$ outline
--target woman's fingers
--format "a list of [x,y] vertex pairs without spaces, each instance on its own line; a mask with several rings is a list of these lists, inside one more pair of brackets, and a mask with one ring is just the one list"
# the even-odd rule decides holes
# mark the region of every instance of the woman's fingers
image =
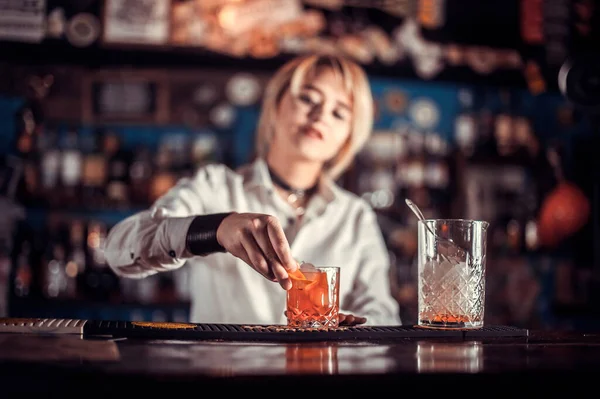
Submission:
[[253,221],[253,233],[256,241],[261,250],[264,259],[270,272],[284,289],[287,290],[291,288],[291,281],[289,281],[288,274],[280,260],[278,255],[273,247],[267,231],[267,226],[273,223],[269,221],[273,217],[268,217],[264,218],[258,218]]
[[249,265],[255,269],[258,272],[268,279],[273,280],[275,277],[270,268],[254,236],[250,234],[244,234],[241,239],[241,243],[248,257]]
[[272,247],[281,263],[287,271],[294,272],[298,266],[291,253],[290,247],[282,227],[278,219],[274,217],[269,217],[266,221],[267,233]]
[[274,276],[265,275],[260,271],[255,268],[252,261],[247,253],[247,252],[243,245],[240,245],[238,250],[235,255],[236,256],[242,260],[266,278],[272,281],[277,281]]
[[292,257],[288,242],[284,232],[277,218],[271,215],[250,213],[236,213],[225,218],[217,231],[217,238],[219,242],[226,250],[244,261],[269,280],[278,282],[286,290],[292,287],[288,275],[288,271],[296,271],[297,263]]
[[368,320],[364,317],[361,317],[355,316],[351,314],[347,314],[339,313],[339,325],[348,326],[352,326],[362,324],[363,324]]

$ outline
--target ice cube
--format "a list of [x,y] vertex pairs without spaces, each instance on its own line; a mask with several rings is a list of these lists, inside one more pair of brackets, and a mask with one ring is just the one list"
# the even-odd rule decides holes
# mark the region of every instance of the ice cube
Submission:
[[300,269],[303,273],[305,272],[314,273],[318,271],[317,269],[312,263],[302,262],[300,265]]

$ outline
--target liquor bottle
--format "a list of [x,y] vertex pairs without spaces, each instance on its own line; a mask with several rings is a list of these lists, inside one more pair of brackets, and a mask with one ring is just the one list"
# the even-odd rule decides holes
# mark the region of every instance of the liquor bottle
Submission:
[[107,163],[106,200],[108,205],[112,207],[126,206],[130,201],[128,189],[129,177],[128,175],[130,156],[122,148],[120,139],[116,133],[109,131],[104,135],[103,142],[103,150]]
[[13,285],[13,294],[17,297],[22,298],[29,297],[32,292],[32,275],[33,271],[31,265],[31,252],[32,248],[31,244],[28,240],[24,240],[21,244],[20,250],[16,260]]
[[83,281],[87,263],[85,248],[85,237],[84,224],[81,220],[76,220],[71,222],[69,229],[69,242],[66,266],[66,273],[70,280],[68,290],[70,297],[80,297],[84,281]]
[[87,234],[87,256],[85,274],[85,288],[88,299],[105,302],[113,298],[118,286],[118,280],[108,265],[104,256],[104,248],[107,231],[107,226],[102,222],[93,220],[88,223]]
[[12,151],[19,159],[19,161],[22,165],[22,174],[17,187],[16,196],[17,200],[26,206],[35,203],[35,199],[39,185],[38,170],[39,160],[36,159],[36,137],[35,133],[36,122],[32,110],[26,106],[17,112],[14,135],[15,140]]
[[43,282],[42,293],[45,298],[54,299],[58,299],[63,297],[67,287],[67,279],[65,267],[65,248],[62,242],[57,237],[48,244],[42,267],[43,277]]
[[477,130],[476,117],[473,111],[473,94],[467,90],[463,90],[459,92],[458,98],[461,108],[455,120],[454,129],[454,137],[458,147],[463,154],[467,157],[471,157],[475,149],[475,145],[477,140]]
[[167,137],[165,145],[170,154],[170,164],[166,165],[177,177],[181,177],[190,173],[192,166],[192,154],[190,149],[193,143],[186,134],[172,134]]
[[167,141],[163,141],[159,147],[155,156],[154,165],[155,171],[150,182],[148,202],[152,203],[154,202],[176,184],[177,176],[174,172],[173,167],[173,153],[170,149]]
[[11,265],[10,249],[7,244],[3,239],[0,243],[0,317],[7,317],[9,308],[9,277]]
[[515,148],[513,116],[511,105],[511,95],[509,91],[505,90],[501,91],[502,105],[500,112],[495,116],[494,131],[494,137],[496,145],[496,152],[502,157],[507,157],[513,155]]
[[41,199],[41,186],[40,153],[38,152],[37,147],[32,151],[22,157],[22,173],[21,180],[17,186],[16,197],[17,201],[26,207],[33,206],[39,206]]
[[63,205],[68,206],[80,205],[78,204],[80,196],[79,190],[81,181],[82,169],[82,155],[79,146],[79,135],[76,128],[70,128],[63,137],[61,148],[61,161],[60,166],[61,170],[60,174],[62,185]]
[[487,104],[483,104],[478,110],[476,114],[476,119],[477,137],[475,147],[471,157],[475,161],[483,161],[497,156],[497,152],[494,137],[494,132],[495,118],[494,114]]
[[101,150],[101,144],[102,130],[96,130],[92,135],[93,139],[86,142],[83,164],[82,183],[82,201],[90,207],[99,207],[104,204],[106,179],[107,173],[107,161],[105,155]]
[[222,162],[223,160],[222,147],[216,134],[211,131],[201,131],[194,134],[191,140],[189,159],[189,169],[192,170],[205,164],[215,162]]
[[131,202],[136,205],[143,206],[148,205],[150,178],[151,180],[153,169],[152,160],[150,150],[144,146],[140,146],[134,151],[133,160],[129,167],[129,189],[130,187],[129,195]]
[[31,152],[32,152],[35,146],[35,133],[36,123],[33,112],[30,108],[26,107],[18,113],[17,124],[16,141],[15,145],[17,154],[21,156],[26,156]]
[[60,204],[60,168],[61,158],[58,146],[58,137],[57,132],[53,129],[47,129],[45,132],[45,138],[40,149],[41,190],[40,194],[47,204],[54,207]]

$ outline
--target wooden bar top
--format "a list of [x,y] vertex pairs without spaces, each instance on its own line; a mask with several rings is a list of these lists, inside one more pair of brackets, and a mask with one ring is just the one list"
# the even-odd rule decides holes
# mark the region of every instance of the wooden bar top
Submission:
[[366,387],[400,390],[433,388],[474,390],[470,384],[491,383],[485,392],[533,389],[537,392],[594,388],[600,375],[600,332],[529,331],[526,337],[459,339],[452,337],[440,337],[312,342],[255,342],[217,339],[201,340],[86,337],[78,334],[0,333],[0,392],[25,393],[60,393],[61,397],[68,395],[81,396],[82,392],[109,394],[127,392],[139,394],[167,393],[178,394],[203,393],[199,389],[217,388],[220,393],[241,389],[267,389],[277,393],[294,392],[309,386],[321,390],[355,393]]

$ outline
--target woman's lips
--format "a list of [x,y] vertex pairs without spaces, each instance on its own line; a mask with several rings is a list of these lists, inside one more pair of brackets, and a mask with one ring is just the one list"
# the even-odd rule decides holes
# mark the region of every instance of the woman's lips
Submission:
[[310,137],[321,140],[323,139],[323,134],[318,130],[314,128],[308,128],[304,130],[305,134]]

